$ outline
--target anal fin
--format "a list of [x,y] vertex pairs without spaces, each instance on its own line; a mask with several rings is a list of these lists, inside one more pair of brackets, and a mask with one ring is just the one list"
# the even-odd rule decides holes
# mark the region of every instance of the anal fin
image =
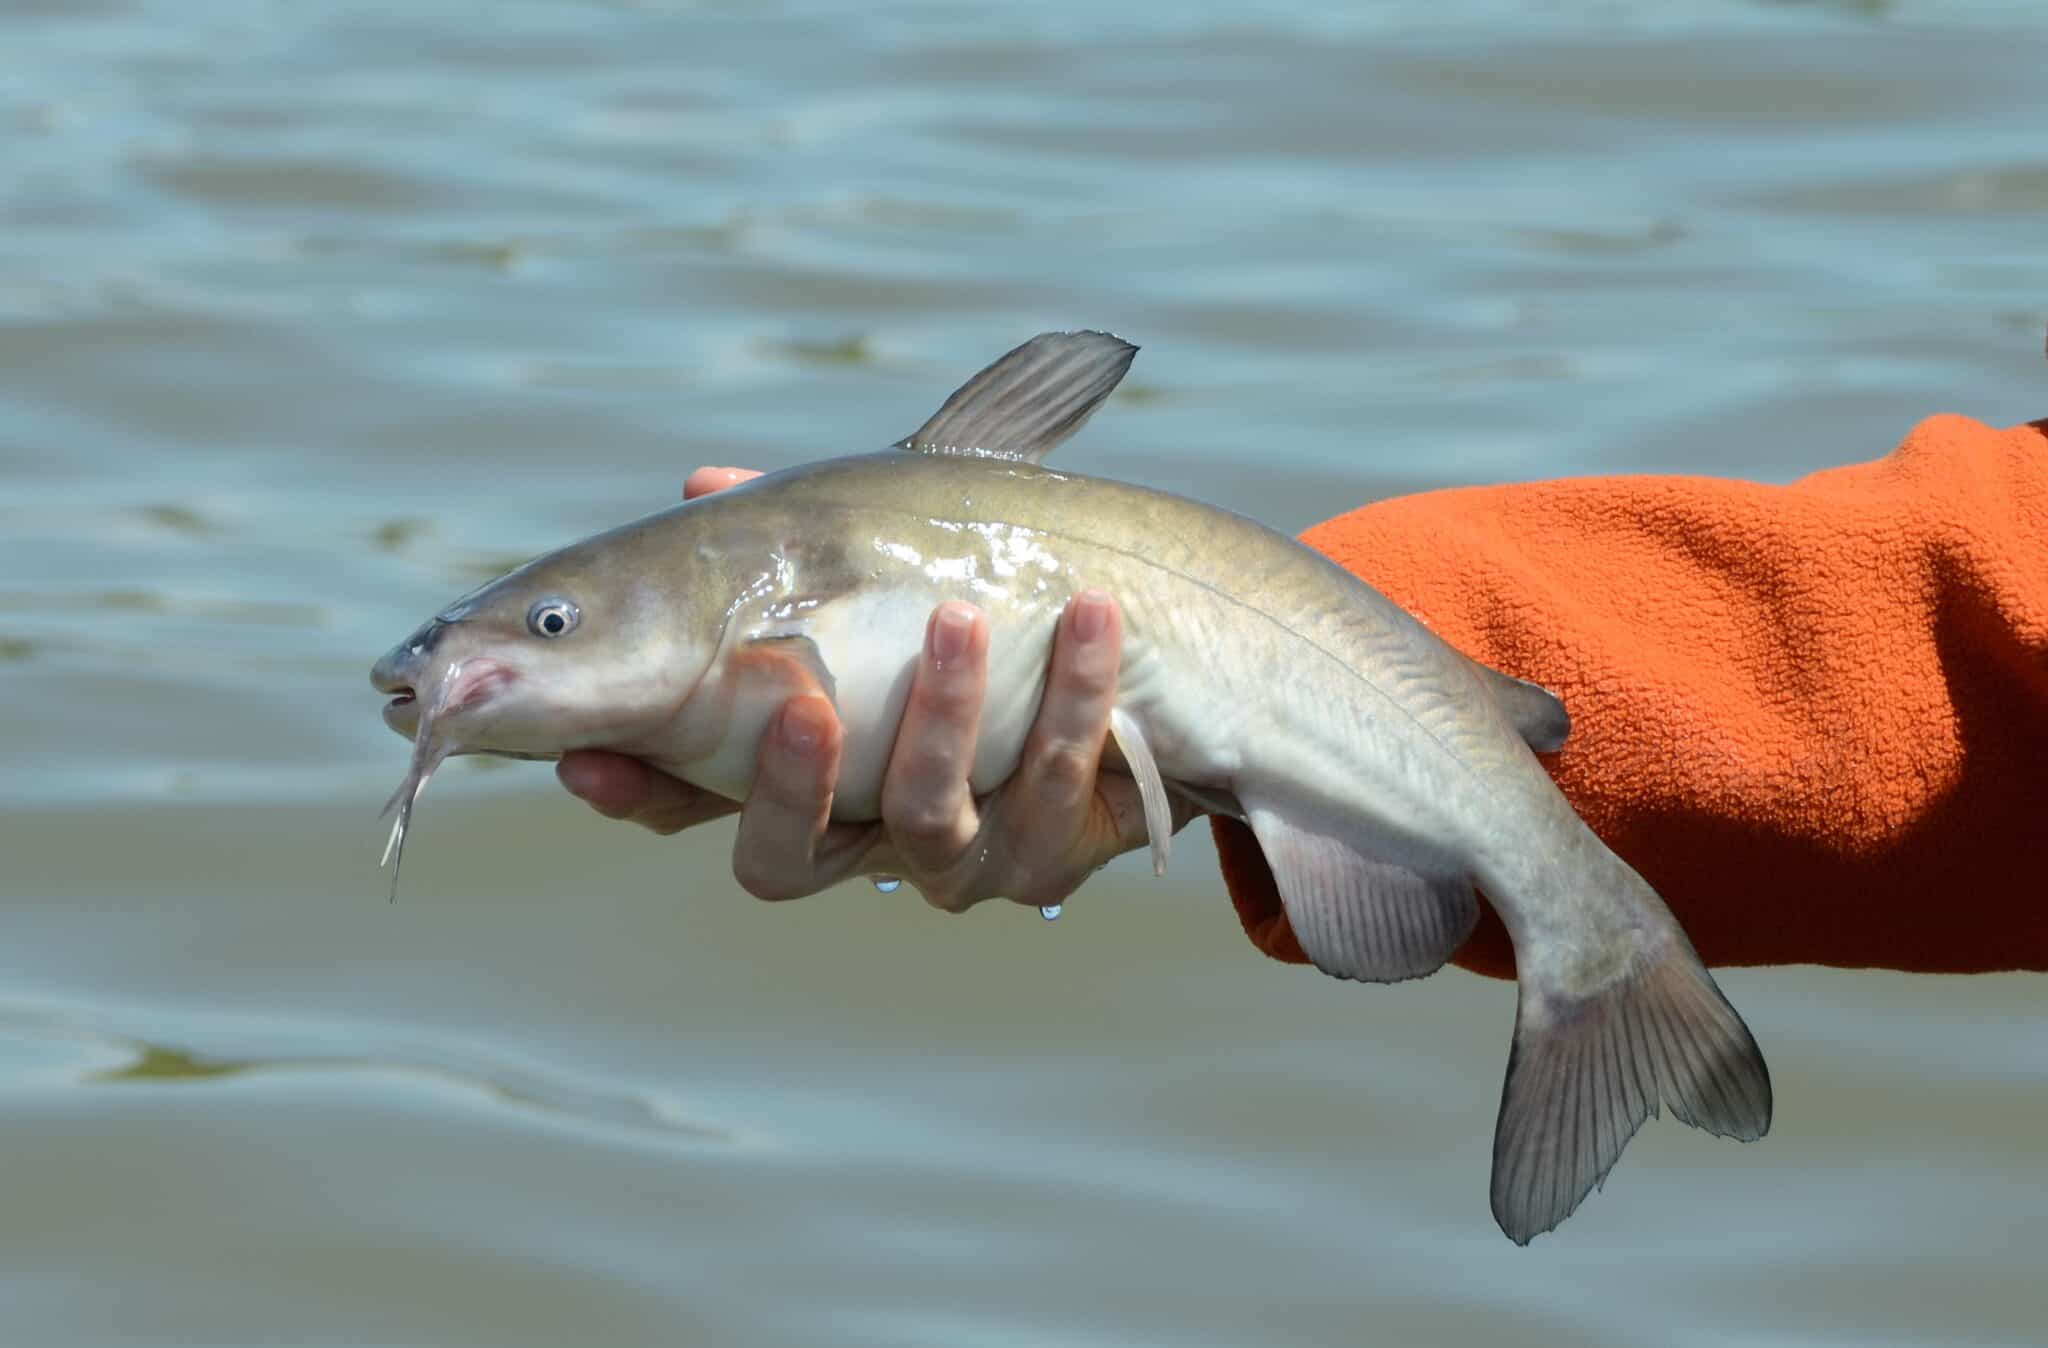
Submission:
[[1405,866],[1368,856],[1342,839],[1291,823],[1275,810],[1240,792],[1247,818],[1273,874],[1289,923],[1306,954],[1319,969],[1335,976],[1373,982],[1394,982],[1426,976],[1441,967],[1470,934],[1478,918],[1477,898],[1465,877],[1426,875]]

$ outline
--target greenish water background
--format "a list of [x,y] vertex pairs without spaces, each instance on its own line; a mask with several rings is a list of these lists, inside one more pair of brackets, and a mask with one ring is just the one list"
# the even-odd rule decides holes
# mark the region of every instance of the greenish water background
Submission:
[[1188,491],[1292,529],[1374,496],[1453,483],[1644,469],[1783,478],[1880,453],[1937,410],[2008,423],[2048,414],[2048,140],[2041,113],[2044,13],[2034,4],[1392,3],[1368,6],[530,3],[0,3],[0,709],[0,1344],[662,1344],[2021,1343],[2044,1338],[2048,995],[2042,980],[1738,970],[1724,980],[1770,1053],[1780,1101],[1772,1138],[1745,1149],[1653,1124],[1608,1185],[1560,1234],[1515,1251],[1487,1219],[1485,1177],[1512,992],[1463,974],[1371,990],[1266,963],[1239,936],[1203,843],[1183,844],[1167,881],[1120,863],[1050,923],[1004,908],[953,921],[859,886],[780,908],[745,899],[726,874],[727,830],[662,841],[588,817],[538,767],[455,764],[424,807],[401,903],[383,903],[372,814],[404,762],[363,677],[370,659],[448,597],[510,561],[669,501],[694,464],[782,465],[891,440],[982,360],[1042,327],[1109,326],[1146,346],[1126,391],[1067,452],[1077,467]]

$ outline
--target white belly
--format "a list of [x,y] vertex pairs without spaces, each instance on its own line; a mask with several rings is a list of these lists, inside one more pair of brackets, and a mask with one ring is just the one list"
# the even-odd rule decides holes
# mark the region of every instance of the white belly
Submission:
[[[833,811],[836,820],[859,822],[879,818],[882,786],[933,609],[942,597],[921,586],[890,586],[832,601],[808,614],[802,625],[830,677],[845,737]],[[1138,723],[1164,777],[1197,786],[1233,790],[1255,744],[1285,753],[1286,736],[1261,711],[1262,697],[1244,690],[1233,655],[1214,651],[1206,664],[1165,658],[1160,648],[1132,634],[1127,624],[1116,704]],[[976,795],[989,794],[1014,772],[1039,708],[1061,607],[992,604],[989,677],[970,783]],[[637,751],[669,772],[732,799],[744,799],[751,787],[761,737],[793,688],[734,677],[727,698],[696,698],[718,723],[678,728],[666,744]],[[1328,763],[1288,764],[1314,779]],[[717,669],[707,679],[727,677]]]
[[[899,588],[828,605],[811,624],[811,637],[835,680],[839,712],[846,736],[833,815],[843,820],[864,820],[879,817],[882,784],[934,605],[933,596]],[[1006,616],[992,624],[988,682],[970,785],[977,795],[991,792],[1014,771],[1040,702],[1059,611],[1019,618]]]
[[[882,783],[923,645],[927,622],[940,597],[916,587],[888,587],[822,605],[802,624],[828,675],[845,736],[833,814],[843,822],[878,819]],[[732,672],[723,658],[706,677],[708,685],[693,695],[684,717],[656,742],[628,748],[670,773],[731,799],[744,799],[751,787],[761,737],[794,687],[785,681],[762,682]],[[971,778],[976,795],[991,792],[1014,771],[1039,705],[1059,609],[1003,612],[992,624],[989,680]]]

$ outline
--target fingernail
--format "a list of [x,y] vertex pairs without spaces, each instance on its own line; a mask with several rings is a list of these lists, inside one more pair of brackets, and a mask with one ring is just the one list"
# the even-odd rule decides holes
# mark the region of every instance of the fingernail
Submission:
[[803,697],[792,701],[785,707],[782,718],[781,735],[784,746],[797,756],[808,757],[814,754],[829,729],[827,713],[815,697]]
[[684,490],[684,500],[690,500],[722,490],[733,484],[734,469],[722,466],[703,466],[693,471],[686,480]]
[[1107,593],[1099,589],[1091,589],[1081,593],[1074,602],[1072,629],[1075,637],[1084,642],[1091,642],[1101,637],[1107,627],[1111,602]]
[[968,606],[949,602],[938,609],[932,620],[929,644],[931,658],[941,669],[947,664],[961,659],[966,653],[973,629],[974,615]]

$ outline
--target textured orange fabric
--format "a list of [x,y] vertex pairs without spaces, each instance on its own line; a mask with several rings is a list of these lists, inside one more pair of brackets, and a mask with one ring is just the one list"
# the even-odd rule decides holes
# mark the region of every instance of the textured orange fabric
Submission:
[[[1589,479],[1443,491],[1376,503],[1310,529],[1302,539],[1367,580],[1469,656],[1558,692],[1573,717],[1569,744],[1546,761],[1566,796],[1594,829],[1660,891],[1708,963],[1873,966],[1924,971],[2048,970],[2048,421],[2002,430],[1948,415],[1923,421],[1889,457],[1776,486],[1680,476]],[[1248,936],[1276,959],[1303,961],[1256,843],[1241,823],[1214,821],[1225,874]],[[1455,961],[1484,974],[1512,976],[1512,952],[1491,911]]]

